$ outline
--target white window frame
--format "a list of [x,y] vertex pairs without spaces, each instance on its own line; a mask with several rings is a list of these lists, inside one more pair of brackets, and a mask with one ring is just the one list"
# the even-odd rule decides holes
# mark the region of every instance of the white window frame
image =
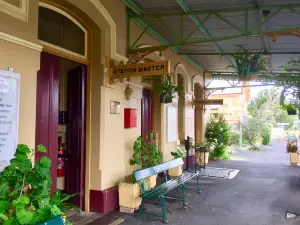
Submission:
[[19,19],[23,21],[28,22],[28,14],[29,4],[29,0],[20,0],[20,7],[18,7],[10,3],[3,1],[5,0],[0,0],[0,11],[5,13],[9,15]]

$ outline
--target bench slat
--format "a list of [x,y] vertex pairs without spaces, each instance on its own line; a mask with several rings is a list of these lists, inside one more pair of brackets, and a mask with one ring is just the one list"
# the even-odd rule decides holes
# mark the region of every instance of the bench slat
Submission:
[[134,174],[135,177],[137,181],[139,181],[146,178],[160,173],[168,170],[175,167],[183,165],[184,163],[182,158],[177,158],[179,159],[172,160],[155,166],[139,170],[135,171]]
[[166,183],[164,183],[160,185],[149,191],[148,191],[141,195],[142,198],[151,199],[159,198],[160,196],[165,194],[176,188],[182,184],[198,175],[197,173],[185,173],[180,176],[181,177],[171,179]]

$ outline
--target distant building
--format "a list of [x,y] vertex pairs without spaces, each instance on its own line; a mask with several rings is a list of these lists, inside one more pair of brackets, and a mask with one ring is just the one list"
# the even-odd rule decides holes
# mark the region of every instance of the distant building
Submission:
[[[221,91],[217,91],[213,93],[209,96],[209,99],[223,99],[223,105],[210,106],[210,117],[213,118],[218,118],[222,113],[228,123],[232,128],[237,129],[241,126],[240,125],[242,118],[248,117],[248,113],[247,109],[248,103],[250,100],[250,88],[228,88]],[[222,87],[220,83],[216,85],[219,87]]]

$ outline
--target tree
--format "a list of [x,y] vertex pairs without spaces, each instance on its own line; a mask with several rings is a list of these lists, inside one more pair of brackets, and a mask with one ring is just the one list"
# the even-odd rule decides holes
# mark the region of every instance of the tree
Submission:
[[289,116],[287,114],[286,110],[282,109],[280,105],[280,94],[277,90],[276,88],[271,88],[273,89],[267,90],[265,89],[258,93],[258,96],[252,100],[248,106],[248,112],[250,116],[254,118],[261,123],[269,123],[274,125],[279,122],[288,123],[292,126],[295,119],[295,117]]

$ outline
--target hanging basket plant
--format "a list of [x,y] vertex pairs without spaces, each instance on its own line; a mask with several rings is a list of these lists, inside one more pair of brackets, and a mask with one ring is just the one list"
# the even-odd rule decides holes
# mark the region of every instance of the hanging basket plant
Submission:
[[256,78],[256,74],[260,72],[265,71],[267,66],[267,60],[265,59],[261,53],[254,53],[250,50],[247,49],[240,45],[239,46],[239,50],[231,57],[233,57],[235,61],[235,65],[228,66],[226,69],[231,68],[233,68],[236,72],[239,78],[239,80],[243,81],[247,81],[252,80]]
[[183,89],[183,87],[174,85],[172,82],[172,76],[171,74],[167,74],[167,75],[161,77],[160,81],[156,84],[155,89],[157,90],[158,94],[160,97],[160,102],[165,104],[172,103],[172,99],[174,98],[176,93],[179,94]]
[[281,92],[280,99],[280,104],[282,108],[287,110],[288,115],[296,115],[298,110],[299,113],[300,111],[300,87],[296,86],[285,86]]

